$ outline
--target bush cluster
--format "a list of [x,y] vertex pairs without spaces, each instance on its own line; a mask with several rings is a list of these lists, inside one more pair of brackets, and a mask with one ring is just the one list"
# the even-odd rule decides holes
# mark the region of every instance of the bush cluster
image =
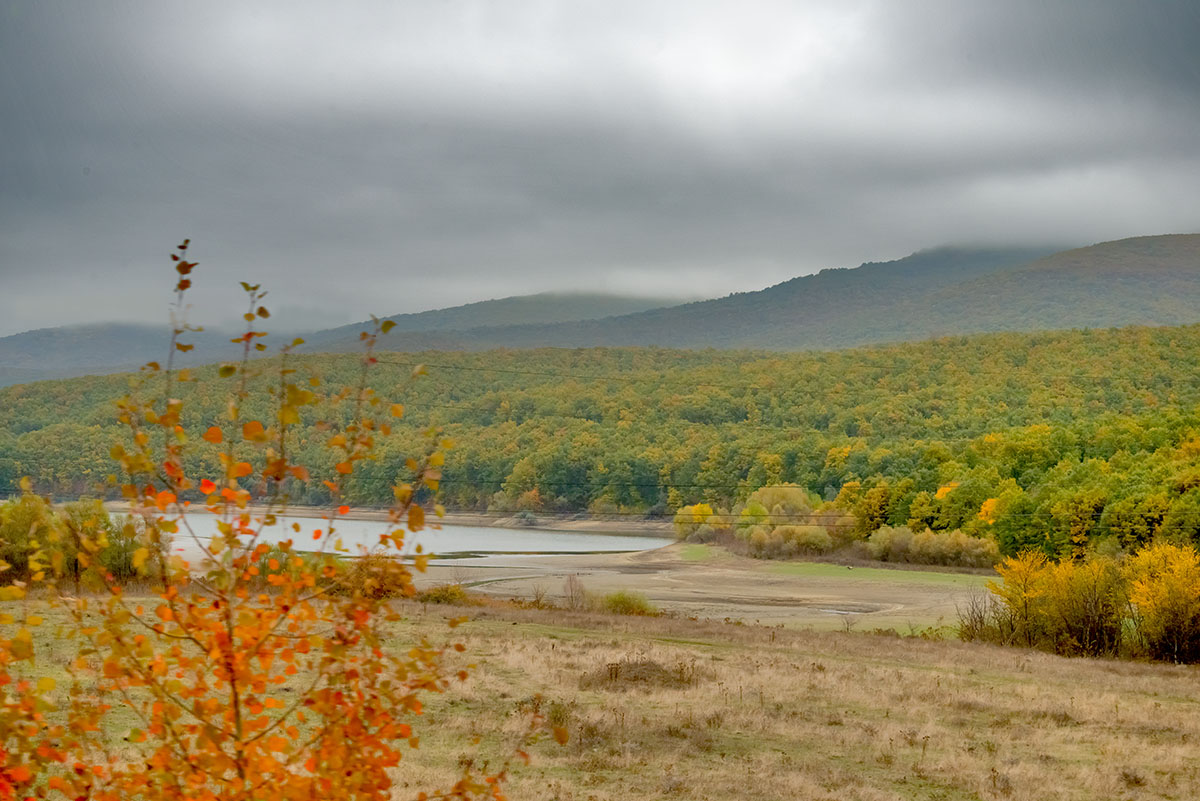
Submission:
[[64,584],[80,583],[89,587],[102,587],[101,576],[108,575],[120,583],[127,583],[139,578],[135,554],[146,544],[133,520],[127,517],[112,516],[99,501],[87,499],[74,502],[57,509],[39,496],[27,494],[0,505],[0,574],[5,582],[30,582],[41,574],[52,573]]
[[882,561],[969,567],[990,567],[1001,559],[998,547],[992,539],[971,536],[960,530],[946,531],[925,530],[915,534],[908,526],[893,527],[884,526],[872,533],[866,542],[866,548],[871,557]]
[[708,543],[723,540],[739,545],[756,558],[785,559],[849,550],[853,555],[893,562],[970,567],[990,567],[1000,560],[1000,549],[992,538],[971,535],[961,530],[937,531],[926,529],[916,533],[907,526],[882,526],[865,538],[856,517],[833,503],[823,503],[805,488],[790,484],[763,486],[749,495],[745,502],[731,511],[715,509],[707,502],[684,506],[677,511],[674,520],[677,536],[689,542]]
[[967,640],[981,640],[1045,650],[1064,655],[1140,657],[1180,663],[1200,663],[1200,555],[1193,546],[1155,543],[1126,558],[1093,554],[1078,560],[1053,563],[1039,552],[1029,551],[1007,558],[996,568],[1001,581],[989,583],[990,595],[974,598],[960,612],[960,636]]

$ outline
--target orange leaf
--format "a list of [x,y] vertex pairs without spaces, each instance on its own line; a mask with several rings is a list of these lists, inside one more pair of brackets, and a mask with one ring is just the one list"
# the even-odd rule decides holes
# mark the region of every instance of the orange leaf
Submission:
[[203,479],[200,484],[200,489],[203,494],[211,494],[215,489],[215,483],[208,479]]
[[568,741],[569,737],[566,727],[556,726],[553,729],[553,734],[554,738],[559,745],[565,745]]
[[218,444],[223,441],[223,435],[221,429],[216,426],[210,426],[201,438],[211,443]]
[[234,465],[233,470],[235,476],[240,478],[241,477],[249,476],[253,470],[251,465],[247,462],[239,462]]
[[346,505],[338,506],[338,515],[347,515],[350,511],[350,507]]
[[249,421],[243,425],[243,438],[250,440],[259,438],[263,435],[264,429],[263,424],[258,421]]
[[339,473],[344,474],[348,474],[352,472],[352,467],[351,463],[347,461],[344,461],[337,464],[335,468]]

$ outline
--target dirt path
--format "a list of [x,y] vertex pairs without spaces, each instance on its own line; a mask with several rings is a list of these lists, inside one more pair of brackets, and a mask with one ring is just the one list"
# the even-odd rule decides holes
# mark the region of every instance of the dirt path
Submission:
[[747,622],[839,628],[849,625],[867,629],[879,627],[906,631],[910,628],[955,623],[957,604],[984,586],[986,576],[893,570],[810,563],[768,562],[735,556],[721,550],[702,546],[672,545],[661,549],[631,554],[595,554],[454,561],[433,564],[420,583],[462,582],[476,591],[494,596],[531,598],[542,591],[549,600],[562,600],[565,578],[577,575],[589,593],[600,595],[622,589],[643,593],[660,608],[693,617],[716,619],[731,618]]

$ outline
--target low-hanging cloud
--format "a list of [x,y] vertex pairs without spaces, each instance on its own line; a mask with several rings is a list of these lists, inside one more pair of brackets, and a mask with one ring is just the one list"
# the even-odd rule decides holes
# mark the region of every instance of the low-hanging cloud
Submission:
[[199,313],[210,322],[226,319],[240,279],[262,281],[296,324],[320,325],[545,289],[595,289],[648,294],[717,294],[758,287],[821,268],[889,258],[945,242],[1073,243],[1200,228],[1200,144],[1194,135],[1200,115],[1200,15],[1187,3],[1077,3],[498,3],[14,4],[0,20],[0,266],[0,332],[100,319],[162,319],[167,251],[185,234],[197,242]]

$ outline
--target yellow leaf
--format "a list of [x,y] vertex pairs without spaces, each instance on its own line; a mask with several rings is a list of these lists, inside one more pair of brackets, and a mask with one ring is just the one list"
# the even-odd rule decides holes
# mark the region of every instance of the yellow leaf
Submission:
[[29,659],[33,657],[33,650],[32,633],[26,628],[22,628],[17,633],[9,645],[9,652],[13,658],[20,660],[23,659]]
[[400,418],[404,416],[405,407],[401,404],[392,404],[391,409],[391,413],[393,417]]
[[37,688],[40,692],[47,693],[53,691],[56,686],[56,681],[51,677],[41,677],[37,683]]
[[44,621],[42,617],[37,615],[31,615],[27,617],[26,622],[27,625],[35,627],[41,625]]
[[135,570],[141,570],[149,557],[150,553],[148,548],[142,547],[135,551],[132,558],[132,563]]
[[414,506],[409,509],[407,526],[409,530],[415,532],[421,530],[424,525],[424,510],[419,506]]

